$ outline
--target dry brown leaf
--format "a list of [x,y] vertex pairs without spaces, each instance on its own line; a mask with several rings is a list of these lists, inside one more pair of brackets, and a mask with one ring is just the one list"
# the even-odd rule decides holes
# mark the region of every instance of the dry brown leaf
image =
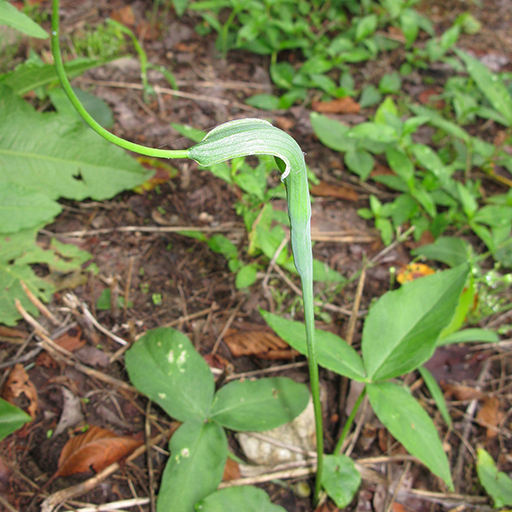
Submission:
[[358,114],[361,109],[360,105],[354,100],[350,97],[345,97],[341,98],[337,98],[333,100],[325,102],[321,101],[314,101],[312,104],[312,109],[317,112],[321,113],[342,114]]
[[401,268],[397,275],[397,281],[401,284],[412,281],[425,276],[430,275],[435,273],[435,270],[427,265],[419,263],[413,263]]
[[128,27],[134,27],[136,21],[134,13],[132,7],[128,5],[122,8],[112,11],[110,17],[116,21]]
[[421,92],[418,96],[418,101],[423,104],[431,104],[437,109],[443,109],[445,105],[445,101],[439,98],[440,92],[434,89],[429,89]]
[[[33,419],[35,418],[38,406],[38,397],[36,388],[30,380],[28,375],[25,371],[22,364],[16,364],[9,374],[1,395],[3,399],[27,411]],[[28,405],[25,404],[28,400]]]
[[111,464],[120,460],[128,455],[142,444],[143,442],[128,436],[118,436],[114,433],[106,429],[95,426],[91,426],[86,433],[77,436],[68,440],[61,452],[58,464],[58,469],[55,476],[67,476],[92,470],[99,472]]
[[477,421],[495,428],[487,428],[486,436],[489,439],[496,437],[498,432],[497,428],[504,416],[504,412],[500,408],[500,400],[496,397],[487,397],[482,406],[478,412],[476,417]]
[[225,466],[222,480],[225,481],[235,480],[240,478],[240,472],[238,463],[233,460],[228,458]]
[[320,181],[317,185],[311,185],[310,189],[312,196],[323,197],[332,197],[354,202],[358,202],[358,194],[352,189],[348,187],[339,185],[335,185],[324,181]]
[[82,329],[78,326],[68,330],[68,331],[56,339],[55,343],[69,352],[73,352],[81,348],[86,345],[86,340],[82,336]]
[[242,324],[237,326],[237,329],[229,329],[224,337],[224,339],[234,357],[247,356],[254,355],[260,358],[272,360],[277,359],[288,359],[300,355],[297,351],[290,349],[289,345],[267,328],[256,324]]
[[459,401],[464,401],[483,398],[484,394],[478,390],[472,387],[463,385],[453,384],[439,383],[444,393],[445,398],[450,398],[452,397]]
[[296,121],[283,116],[277,116],[274,120],[274,124],[279,128],[285,131],[291,131],[294,127],[296,123]]
[[22,339],[26,339],[28,335],[26,332],[18,329],[12,328],[2,325],[0,325],[0,336],[6,338]]

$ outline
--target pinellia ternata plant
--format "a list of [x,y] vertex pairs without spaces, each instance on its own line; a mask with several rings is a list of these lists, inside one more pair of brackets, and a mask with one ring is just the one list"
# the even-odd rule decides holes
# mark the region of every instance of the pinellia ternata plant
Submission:
[[288,214],[290,219],[291,243],[294,262],[301,280],[303,296],[311,391],[314,405],[318,461],[314,495],[314,501],[317,501],[321,489],[323,453],[323,433],[318,371],[316,359],[313,294],[313,262],[310,229],[311,208],[304,154],[297,143],[291,136],[267,122],[259,119],[247,119],[234,121],[223,124],[208,133],[202,142],[186,150],[166,150],[150,148],[127,141],[110,133],[95,121],[82,105],[73,90],[66,76],[59,44],[60,31],[59,26],[59,0],[52,0],[52,48],[56,69],[63,88],[75,108],[89,126],[105,139],[123,148],[143,155],[171,159],[185,158],[194,160],[202,166],[210,166],[234,158],[251,155],[271,155],[275,157],[287,191]]

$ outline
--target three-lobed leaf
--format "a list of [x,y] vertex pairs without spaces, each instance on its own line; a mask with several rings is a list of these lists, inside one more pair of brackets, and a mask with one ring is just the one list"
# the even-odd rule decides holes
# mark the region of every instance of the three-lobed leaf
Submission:
[[433,274],[403,285],[399,290],[387,292],[371,307],[363,329],[362,350],[364,364],[368,377],[372,382],[392,378],[413,370],[431,357],[442,329],[451,321],[456,309],[469,272],[468,265],[462,265],[453,269]]
[[216,394],[210,411],[209,418],[214,420],[226,428],[239,431],[263,431],[272,429],[292,421],[306,408],[310,396],[307,387],[288,378],[278,377],[251,381],[236,381],[223,386]]
[[268,495],[261,489],[250,486],[237,486],[219,490],[211,494],[196,504],[195,509],[198,512],[240,512],[243,506],[243,512],[286,512],[282,507],[271,503]]
[[[318,363],[325,368],[357,381],[366,381],[366,376],[362,360],[354,348],[349,345],[341,338],[330,332],[316,329],[315,335],[318,342],[316,348]],[[307,348],[306,335],[304,329],[304,325],[300,322],[289,320],[260,309],[261,314],[268,325],[284,340],[293,348],[303,355],[307,355]]]
[[170,456],[164,471],[157,503],[157,512],[192,512],[196,503],[215,491],[221,481],[227,457],[228,446],[226,436],[223,428],[214,422],[204,422],[204,420],[189,420],[179,427],[172,437],[169,444]]
[[204,359],[200,356],[186,336],[178,331],[168,328],[159,328],[147,332],[126,352],[125,361],[127,370],[131,381],[139,390],[161,406],[170,416],[182,422],[192,419],[205,420],[213,400],[214,392],[214,381],[210,369]]
[[412,396],[408,390],[392,382],[382,382],[367,385],[367,391],[370,402],[375,413],[379,419],[389,431],[410,453],[416,457],[435,474],[443,479],[449,489],[453,489],[453,485],[448,462],[434,424],[428,414]]

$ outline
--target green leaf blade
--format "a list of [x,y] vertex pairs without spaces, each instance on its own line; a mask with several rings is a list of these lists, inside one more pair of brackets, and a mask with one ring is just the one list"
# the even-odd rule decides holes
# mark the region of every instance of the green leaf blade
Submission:
[[494,461],[488,452],[482,448],[477,449],[477,473],[480,482],[494,502],[495,508],[500,508],[512,505],[512,479],[506,473],[498,471]]
[[243,512],[286,512],[285,509],[278,505],[272,504],[267,494],[261,489],[250,486],[242,486],[238,487],[231,487],[219,490],[209,495],[203,500],[196,504],[195,510],[198,512],[240,512],[243,505]]
[[192,512],[196,503],[215,491],[221,481],[227,457],[228,444],[224,430],[216,423],[197,420],[190,420],[183,424],[172,436],[169,444],[170,456],[163,474],[160,492],[157,501],[157,512]]
[[194,348],[188,338],[183,334],[173,329],[165,328],[160,328],[146,332],[126,353],[125,360],[126,366],[130,379],[136,388],[159,405],[172,417],[182,422],[193,419],[204,420],[213,401],[214,387],[214,380],[207,364]]
[[349,505],[353,499],[361,483],[361,476],[354,463],[351,458],[345,455],[326,455],[324,458],[324,471],[322,479],[322,485],[329,496],[339,508],[343,508]]
[[19,408],[0,398],[0,441],[20,428],[32,419],[29,415]]
[[42,39],[48,38],[47,32],[30,18],[26,15],[18,10],[15,6],[4,0],[0,0],[0,25],[7,25],[31,37]]
[[396,384],[388,382],[367,385],[368,397],[376,415],[389,431],[410,453],[416,457],[435,474],[444,480],[449,489],[453,491],[453,484],[450,473],[449,465],[436,429],[431,419],[422,407],[410,394],[407,390]]
[[376,381],[393,378],[415,369],[431,357],[442,329],[452,320],[470,269],[467,265],[462,265],[454,269],[427,276],[405,284],[398,290],[385,293],[370,310],[363,329],[362,351],[364,363],[369,379]]
[[[362,382],[366,381],[366,376],[363,363],[357,352],[342,339],[334,334],[327,331],[316,329],[315,334],[317,341],[317,347],[316,347],[318,363],[325,368],[352,379]],[[284,340],[291,346],[300,353],[307,356],[307,346],[304,325],[300,322],[289,320],[262,310],[259,311],[268,325]]]
[[277,377],[252,381],[238,381],[230,383],[223,387],[216,393],[209,417],[228,429],[240,431],[267,431],[290,422],[300,414],[306,407],[309,400],[309,392],[305,386],[290,379]]

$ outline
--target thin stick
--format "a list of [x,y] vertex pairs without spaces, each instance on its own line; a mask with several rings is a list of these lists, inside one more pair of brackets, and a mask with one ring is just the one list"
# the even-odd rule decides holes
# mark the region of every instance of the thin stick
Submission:
[[223,482],[219,485],[219,489],[236,486],[250,485],[267,482],[278,479],[287,479],[308,476],[316,472],[316,464],[312,464],[311,466],[307,467],[288,470],[271,473],[254,477],[249,477]]
[[[258,112],[258,109],[242,103],[221,98],[217,98],[210,96],[191,93],[154,85],[153,90],[158,94],[164,94],[168,95],[196,101],[200,101],[228,106],[235,106],[240,109],[252,112]],[[143,90],[144,88],[142,84],[111,81],[105,81],[96,84],[106,87],[139,90]]]
[[26,285],[23,280],[20,280],[20,283],[25,293],[31,302],[35,305],[38,310],[52,322],[54,326],[58,327],[61,323],[48,309],[32,292]]
[[38,332],[45,333],[43,334],[49,335],[49,331],[40,324],[28,313],[22,305],[19,299],[15,298],[14,300],[16,308],[25,321],[30,325]]
[[237,306],[233,312],[224,326],[215,343],[212,349],[211,353],[214,354],[217,352],[219,345],[227,331],[230,327],[236,316],[239,312],[241,307],[244,303],[246,299],[242,299]]
[[233,232],[233,226],[230,222],[229,225],[224,225],[213,228],[214,227],[182,226],[123,226],[112,228],[104,228],[86,231],[83,230],[60,233],[54,233],[47,230],[42,230],[40,231],[49,236],[72,237],[77,237],[81,238],[85,236],[94,236],[116,232],[130,232],[153,233],[179,233],[182,231],[194,231],[208,233],[229,232]]
[[148,400],[146,411],[145,429],[146,443],[146,452],[147,458],[148,474],[150,497],[150,508],[151,512],[156,512],[156,508],[155,489],[154,480],[153,461],[151,449],[151,426],[150,422],[151,404],[151,400]]
[[130,296],[131,283],[135,258],[134,256],[131,256],[129,261],[128,274],[125,289],[124,297],[123,318],[126,319],[126,315]]
[[270,373],[274,373],[288,370],[307,366],[307,362],[298,362],[284,365],[246,372],[235,374],[228,375],[223,382],[228,382],[232,380],[235,380],[257,376]]
[[108,512],[120,510],[127,509],[137,506],[146,505],[150,502],[150,498],[134,498],[132,499],[123,500],[106,504],[98,505],[94,505],[82,508],[76,509],[75,508],[75,512]]
[[20,512],[15,508],[1,495],[0,496],[0,505],[1,505],[5,508],[7,512]]
[[397,497],[398,493],[409,470],[411,465],[411,462],[407,462],[407,463],[401,476],[390,499],[388,507],[386,508],[386,512],[392,512],[393,506],[394,503]]

